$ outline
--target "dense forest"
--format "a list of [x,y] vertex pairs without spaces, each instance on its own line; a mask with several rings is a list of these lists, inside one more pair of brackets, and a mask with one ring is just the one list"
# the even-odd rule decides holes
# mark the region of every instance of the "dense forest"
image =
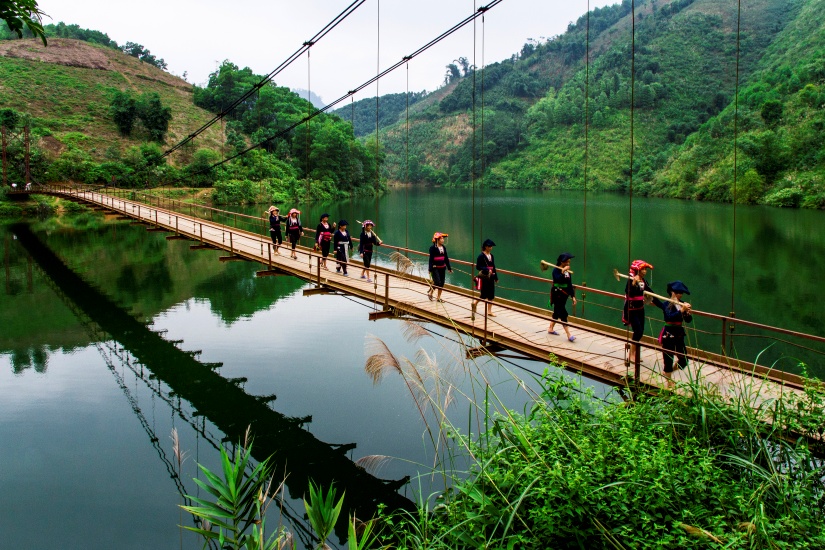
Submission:
[[[225,61],[202,87],[194,87],[133,56],[126,57],[104,33],[60,25],[60,32],[85,39],[51,38],[47,49],[31,40],[19,43],[25,48],[0,57],[0,79],[9,86],[0,90],[0,123],[7,133],[7,176],[12,183],[25,180],[25,133],[28,128],[31,142],[29,163],[32,182],[67,181],[146,188],[162,185],[214,187],[213,200],[222,203],[261,201],[284,201],[296,196],[303,198],[330,198],[382,190],[377,164],[382,154],[375,146],[356,141],[350,123],[322,112],[303,125],[298,123],[316,109],[289,89],[270,83],[259,85],[263,77]],[[222,122],[170,155],[163,152],[251,89],[257,92],[226,115]],[[43,50],[52,63],[43,63],[23,57]],[[37,90],[35,103],[11,90]],[[247,149],[251,151],[233,160],[221,162]]]
[[[145,82],[139,86],[107,83],[104,108],[90,107],[94,120],[106,115],[108,126],[125,137],[117,112],[138,121],[131,148],[91,145],[100,131],[83,141],[53,122],[35,136],[59,139],[64,168],[47,176],[99,182],[114,177],[129,185],[181,184],[212,185],[222,182],[268,182],[287,193],[316,193],[320,196],[374,191],[388,181],[451,186],[482,185],[501,188],[600,189],[662,196],[818,208],[825,207],[824,86],[825,6],[814,0],[756,0],[741,8],[732,0],[625,0],[614,5],[595,9],[569,24],[566,32],[543,41],[531,40],[512,56],[478,70],[463,56],[446,65],[444,87],[434,92],[396,93],[352,103],[283,132],[314,110],[310,103],[273,82],[256,89],[262,77],[226,61],[212,74],[204,87],[188,87],[188,97],[163,95],[152,112],[139,108]],[[197,127],[200,115],[180,117],[183,98],[195,107],[215,114],[251,88],[258,91],[227,115],[219,136],[187,146],[167,160],[157,144],[176,142]],[[156,68],[166,65],[138,43],[119,46],[102,32],[60,23],[43,27],[47,36],[75,40],[124,53]],[[35,151],[35,173],[44,178],[54,153]],[[215,170],[204,170],[221,159],[259,143],[254,151]],[[21,82],[20,66],[0,57],[0,73]],[[0,25],[0,40],[16,37],[6,26]],[[171,107],[168,131],[163,130],[164,107]],[[140,74],[148,82],[158,78]]]
[[[508,59],[462,74],[449,65],[451,91],[422,98],[411,112],[408,136],[405,112],[400,112],[396,124],[381,130],[380,141],[388,153],[383,173],[392,180],[459,187],[473,182],[494,187],[582,189],[586,184],[591,189],[627,191],[632,179],[634,193],[723,201],[736,201],[822,208],[825,204],[825,182],[821,131],[825,125],[822,64],[825,35],[822,3],[809,0],[759,0],[742,7],[739,36],[737,32],[737,3],[706,0],[644,0],[636,3],[635,36],[632,32],[631,2],[595,9],[568,26],[567,32],[543,42],[532,41]],[[633,165],[630,160],[631,113],[633,117]],[[733,167],[735,111],[736,116],[736,171]],[[735,97],[738,64],[739,100]]]

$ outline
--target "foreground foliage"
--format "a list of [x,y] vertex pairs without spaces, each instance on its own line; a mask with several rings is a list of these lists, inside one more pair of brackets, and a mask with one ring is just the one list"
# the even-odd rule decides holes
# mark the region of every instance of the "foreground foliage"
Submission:
[[399,548],[825,548],[825,489],[823,464],[801,439],[789,439],[785,421],[801,426],[795,419],[804,408],[806,419],[822,419],[822,391],[817,385],[791,403],[792,411],[775,400],[754,411],[743,403],[728,402],[696,382],[677,393],[643,398],[633,403],[605,404],[555,368],[545,375],[541,394],[527,415],[505,414],[491,420],[491,428],[475,441],[461,440],[475,459],[471,474],[442,496],[432,513],[390,515],[385,519]]

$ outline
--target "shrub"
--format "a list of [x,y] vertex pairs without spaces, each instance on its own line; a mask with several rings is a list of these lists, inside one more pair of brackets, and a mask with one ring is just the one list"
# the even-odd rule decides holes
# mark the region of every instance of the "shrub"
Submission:
[[782,207],[799,207],[804,196],[802,189],[795,187],[789,187],[791,188],[780,189],[766,195],[763,200],[764,204],[771,206]]

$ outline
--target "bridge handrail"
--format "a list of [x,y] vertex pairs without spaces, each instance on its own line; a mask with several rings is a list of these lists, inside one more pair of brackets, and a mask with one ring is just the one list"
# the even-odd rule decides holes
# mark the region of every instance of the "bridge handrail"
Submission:
[[[721,321],[723,325],[723,348],[725,335],[729,329],[733,331],[733,324],[740,325],[821,343],[825,343],[825,337],[815,335],[763,324],[729,315],[725,315],[693,309],[693,314],[698,316]],[[185,203],[176,199],[151,195],[136,190],[109,187],[102,189],[127,194],[140,195],[144,196],[151,201],[155,199],[158,203],[165,201],[183,206],[195,207],[237,217],[246,218],[262,224],[262,217],[259,217],[192,203]],[[547,284],[552,284],[552,279],[501,269],[497,269],[498,273]],[[624,295],[583,285],[574,285],[580,292],[591,292],[595,294],[624,301]],[[429,253],[394,245],[382,244],[382,247],[404,253],[427,257]],[[69,189],[85,191],[95,191],[100,192],[100,187],[95,186],[89,189],[76,185]],[[451,258],[451,262],[461,265],[475,267],[474,263]],[[304,228],[306,232],[316,233],[314,229]],[[352,240],[358,241],[357,237]]]

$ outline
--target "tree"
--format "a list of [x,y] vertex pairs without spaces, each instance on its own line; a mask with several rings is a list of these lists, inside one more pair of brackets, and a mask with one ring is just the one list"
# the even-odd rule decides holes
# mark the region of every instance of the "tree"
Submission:
[[137,100],[128,92],[117,91],[110,104],[110,114],[122,136],[129,136],[131,132],[137,113]]
[[150,51],[140,44],[132,42],[128,42],[120,48],[124,53],[163,70],[167,70],[167,65],[164,60],[153,55]]
[[768,100],[761,106],[761,117],[768,127],[774,127],[778,125],[783,116],[783,103],[777,100]]
[[10,30],[17,34],[19,38],[23,38],[23,30],[24,26],[28,28],[34,36],[40,37],[45,47],[47,42],[42,23],[42,16],[45,15],[39,8],[36,0],[0,0],[0,18],[6,22]]
[[137,114],[149,134],[151,140],[159,142],[163,142],[172,116],[170,107],[164,106],[161,102],[160,96],[155,92],[143,94],[137,104]]
[[454,63],[451,63],[446,66],[447,71],[445,75],[445,84],[448,84],[454,80],[459,79],[461,75],[459,68]]

